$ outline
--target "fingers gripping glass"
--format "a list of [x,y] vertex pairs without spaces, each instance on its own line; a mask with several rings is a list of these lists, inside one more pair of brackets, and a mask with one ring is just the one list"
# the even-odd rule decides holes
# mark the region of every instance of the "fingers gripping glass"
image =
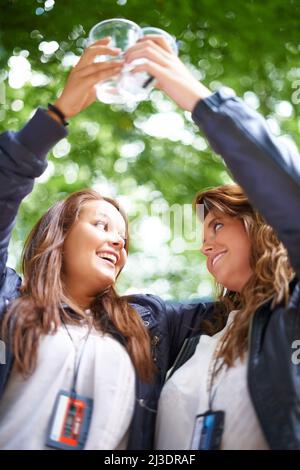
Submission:
[[[154,77],[153,77],[146,72],[141,72],[133,73],[134,67],[145,62],[145,59],[138,59],[129,64],[124,66],[118,82],[118,87],[119,93],[123,95],[128,103],[132,101],[138,102],[147,98],[153,88],[155,81]],[[177,56],[178,53],[178,47],[175,38],[165,31],[159,28],[151,27],[146,27],[142,28],[142,36],[154,35],[163,37]]]

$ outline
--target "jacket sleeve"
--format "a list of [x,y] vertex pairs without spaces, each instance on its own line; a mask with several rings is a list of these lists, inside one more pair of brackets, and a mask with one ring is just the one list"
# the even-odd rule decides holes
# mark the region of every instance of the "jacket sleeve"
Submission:
[[[157,296],[149,294],[136,294],[128,297],[129,302],[137,311],[145,325],[151,332],[153,342],[153,335],[159,335],[159,341],[158,346],[160,357],[159,363],[164,364],[163,368],[167,371],[173,364],[182,347],[185,340],[190,337],[199,334],[202,321],[213,314],[215,303],[193,302],[167,302]],[[155,349],[157,345],[152,343],[154,357],[156,356]]]
[[0,287],[2,284],[6,270],[7,254],[8,246],[18,209],[21,202],[24,197],[31,192],[34,183],[34,179],[42,174],[46,167],[45,159],[48,152],[56,142],[66,135],[66,130],[50,117],[45,110],[38,109],[34,116],[24,127],[20,132],[7,132],[0,135]]
[[191,303],[185,302],[166,302],[165,304],[168,328],[170,339],[170,359],[169,368],[173,364],[181,349],[186,339],[199,334],[201,330],[201,323],[213,314],[215,307],[215,303],[204,303],[200,301]]
[[232,90],[222,87],[218,92],[197,103],[192,115],[193,119],[204,132],[213,149],[222,156],[237,182],[243,187],[252,204],[256,207],[266,220],[276,231],[280,239],[288,250],[290,260],[299,278],[300,273],[300,156],[296,150],[272,136],[263,117],[251,109],[241,100],[236,98]]

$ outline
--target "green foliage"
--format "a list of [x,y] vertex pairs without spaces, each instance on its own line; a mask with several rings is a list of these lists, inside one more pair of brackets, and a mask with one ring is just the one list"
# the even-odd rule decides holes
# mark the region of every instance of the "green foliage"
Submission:
[[[299,138],[299,107],[292,97],[300,87],[299,51],[299,32],[300,2],[296,0],[237,1],[199,0],[154,0],[150,2],[139,0],[88,0],[57,0],[51,9],[51,3],[41,0],[12,0],[0,2],[0,131],[19,129],[27,120],[33,109],[53,101],[61,89],[69,70],[61,62],[68,53],[81,54],[89,29],[98,22],[113,17],[129,18],[142,26],[150,25],[166,29],[179,40],[181,58],[190,65],[204,82],[213,89],[223,84],[234,88],[237,94],[256,101],[259,110],[297,142]],[[171,232],[159,239],[159,232],[164,230],[153,213],[153,206],[174,208],[175,203],[180,208],[192,201],[196,192],[205,187],[221,184],[229,179],[221,160],[212,153],[190,119],[156,90],[149,101],[142,103],[132,112],[98,102],[72,121],[68,138],[50,156],[50,169],[48,181],[42,179],[22,206],[13,239],[11,261],[15,262],[20,253],[21,242],[40,215],[56,200],[79,188],[92,186],[112,195],[121,195],[129,205],[129,213],[133,228],[131,252],[131,260],[119,282],[120,292],[132,288],[159,293],[166,297],[185,298],[202,295],[209,291],[210,280],[202,267],[199,274],[200,255],[196,252],[196,244],[190,244],[186,233],[174,239],[176,227],[171,223]],[[31,67],[28,80],[21,88],[10,87],[8,78],[10,57],[24,55]],[[59,47],[53,55],[46,56],[37,48],[42,41],[57,41]],[[159,119],[160,137],[151,136],[144,125],[153,116]],[[171,133],[174,114],[180,116],[177,136]],[[280,105],[292,104],[290,112],[280,112]],[[45,84],[41,86],[41,77],[43,73]]]

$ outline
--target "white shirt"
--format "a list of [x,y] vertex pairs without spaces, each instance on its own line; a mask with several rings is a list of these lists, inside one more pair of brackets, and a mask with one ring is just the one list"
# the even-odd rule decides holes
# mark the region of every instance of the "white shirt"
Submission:
[[[156,449],[165,450],[185,450],[190,449],[195,418],[197,414],[205,413],[209,408],[209,398],[207,388],[207,380],[214,351],[220,339],[232,321],[237,311],[230,313],[227,324],[222,331],[211,337],[202,335],[193,356],[174,373],[166,383],[163,388],[159,403],[156,427]],[[247,358],[243,361],[237,360],[231,369],[223,368],[217,377],[213,389],[217,391],[213,399],[212,410],[225,410],[225,420],[221,446],[222,449],[269,449],[261,430],[250,398],[247,386]]]
[[[65,328],[60,328],[56,334],[42,337],[39,348],[37,368],[29,378],[25,379],[13,369],[3,396],[0,402],[0,449],[50,449],[45,446],[46,434],[49,420],[57,394],[59,390],[70,390],[74,371],[75,347],[81,349],[89,329],[85,326],[68,326],[68,330],[75,344],[73,344]],[[111,337],[100,333],[92,329],[85,345],[79,369],[76,389],[77,393],[93,399],[93,412],[85,449],[126,449],[128,437],[127,433],[133,412],[135,397],[135,372],[128,354],[123,346]]]

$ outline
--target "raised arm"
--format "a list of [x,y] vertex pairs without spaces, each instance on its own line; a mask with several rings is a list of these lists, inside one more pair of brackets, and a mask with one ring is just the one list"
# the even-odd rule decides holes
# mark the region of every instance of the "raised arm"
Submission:
[[[33,117],[20,132],[6,132],[0,136],[0,278],[0,288],[5,277],[8,245],[20,203],[25,196],[31,192],[34,183],[34,179],[42,174],[46,167],[46,156],[50,149],[62,138],[67,134],[66,130],[57,114],[39,108]],[[121,61],[93,63],[95,56],[101,54],[117,55],[120,50],[107,48],[108,39],[103,39],[86,49],[80,60],[71,72],[61,95],[55,103],[55,105],[67,119],[72,117],[91,104],[96,98],[94,85],[98,82],[111,76],[119,71],[122,65]]]
[[21,131],[16,133],[10,132],[6,132],[0,136],[0,211],[1,215],[0,220],[0,269],[1,283],[5,270],[7,258],[7,250],[11,234],[19,206],[23,198],[31,192],[35,178],[42,174],[46,167],[45,159],[48,152],[56,142],[66,135],[66,130],[49,116],[45,110],[39,109],[34,116],[25,126]]
[[288,250],[290,260],[300,279],[300,157],[299,153],[272,136],[263,117],[248,107],[243,101],[236,98],[224,88],[202,101],[198,102],[193,112],[193,117],[196,123],[202,128],[214,150],[222,156],[238,183],[243,187],[254,206],[259,210],[266,220],[277,232],[279,237]]
[[195,121],[204,132],[214,150],[222,156],[237,181],[245,190],[250,200],[277,232],[279,237],[288,250],[291,263],[300,279],[300,158],[299,153],[272,136],[263,117],[248,107],[243,101],[236,98],[233,92],[224,88],[213,95],[210,90],[197,81],[180,60],[172,52],[162,38],[152,36],[152,40],[144,39],[127,52],[126,59],[129,62],[142,57],[148,59],[146,63],[135,68],[136,71],[146,71],[157,79],[157,87],[165,92],[182,108],[192,112],[192,116]]

